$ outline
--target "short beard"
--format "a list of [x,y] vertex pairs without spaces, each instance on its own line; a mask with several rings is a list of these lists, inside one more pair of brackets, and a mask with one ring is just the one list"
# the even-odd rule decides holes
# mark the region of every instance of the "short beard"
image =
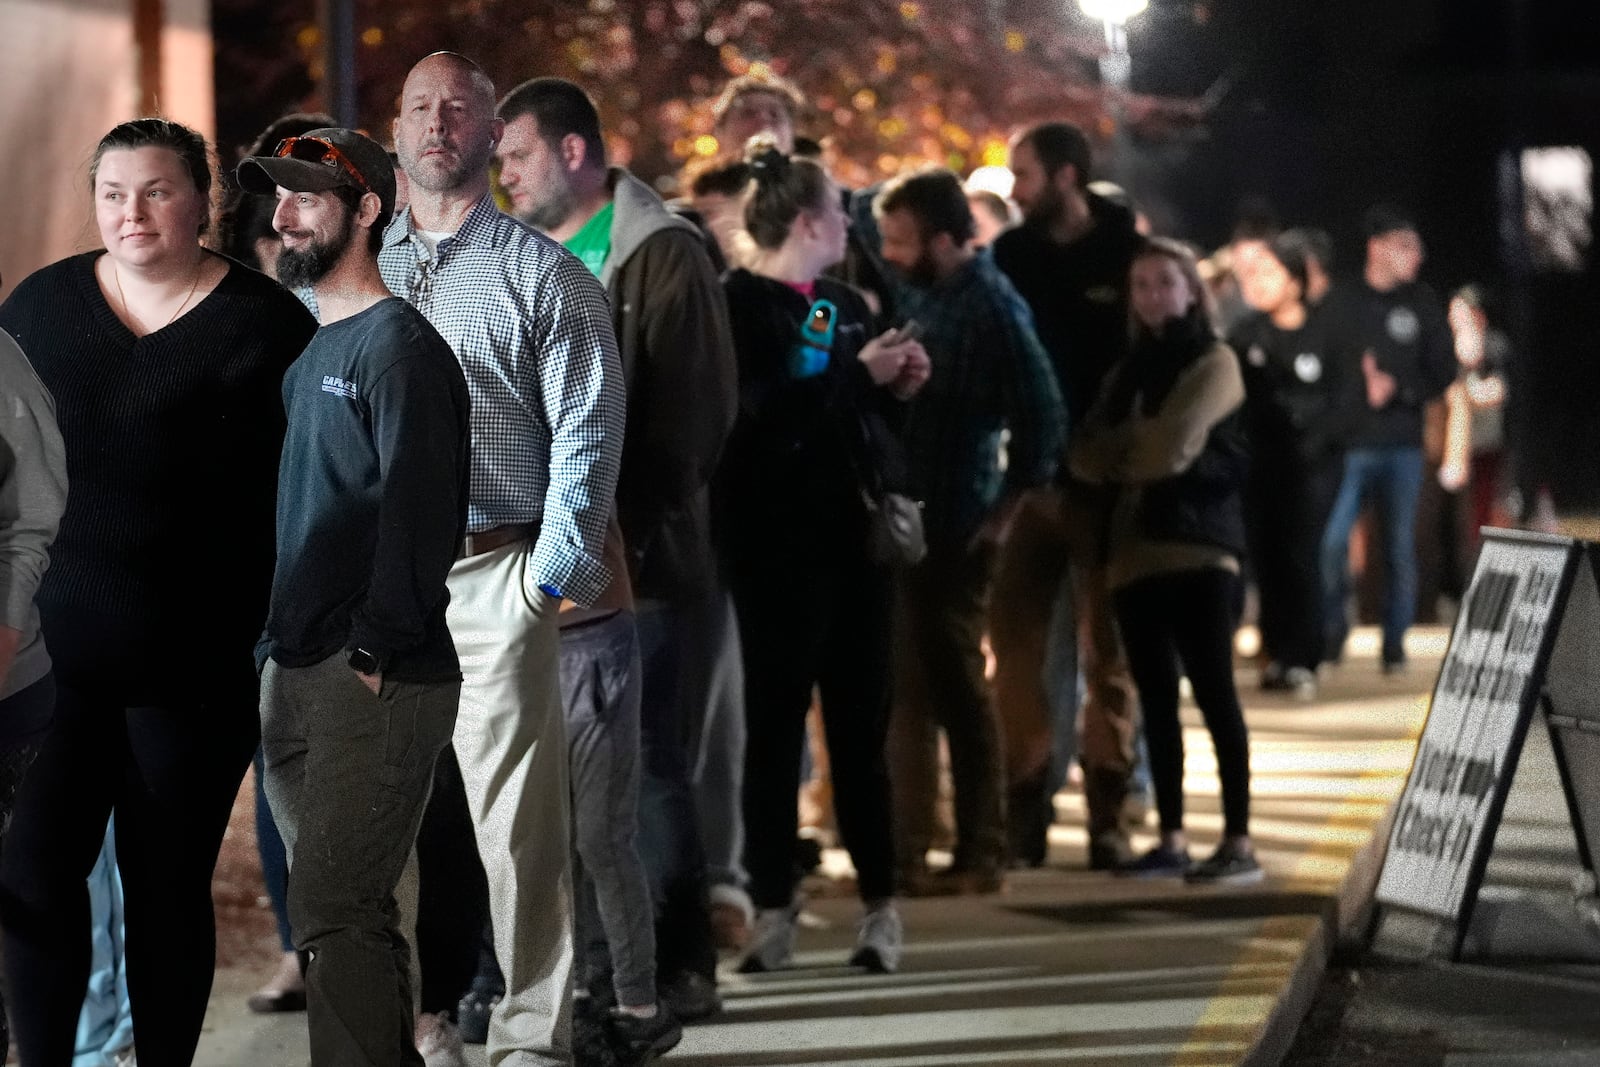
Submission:
[[494,148],[486,142],[483,146],[474,148],[469,154],[465,150],[455,166],[446,168],[436,161],[424,165],[420,153],[430,146],[424,145],[401,153],[401,165],[409,182],[430,193],[447,194],[463,188],[479,177],[487,175]]
[[325,243],[318,243],[314,239],[301,249],[284,248],[277,261],[275,269],[280,283],[291,289],[312,287],[326,276],[340,260],[351,243],[354,227],[353,214],[347,214],[342,228]]
[[528,209],[517,213],[517,218],[529,226],[544,232],[548,232],[560,226],[570,218],[577,208],[577,197],[569,185],[562,184],[558,190],[553,191],[547,198]]
[[1039,197],[1030,208],[1024,209],[1024,220],[1032,224],[1048,228],[1058,221],[1065,213],[1065,199],[1053,184],[1047,184]]
[[901,273],[905,281],[917,288],[925,289],[933,287],[939,279],[934,259],[928,251],[924,250],[913,264],[903,269]]

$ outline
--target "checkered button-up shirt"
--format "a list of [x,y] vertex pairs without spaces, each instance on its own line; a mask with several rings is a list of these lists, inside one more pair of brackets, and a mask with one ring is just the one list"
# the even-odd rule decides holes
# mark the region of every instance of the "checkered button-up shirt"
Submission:
[[611,580],[601,554],[618,474],[625,422],[624,381],[606,296],[593,275],[559,245],[500,212],[487,195],[470,211],[456,234],[439,242],[433,254],[414,232],[409,210],[399,213],[385,233],[378,263],[387,286],[419,309],[452,347],[463,367],[471,398],[471,485],[467,529],[480,531],[507,524],[540,523],[532,560],[535,580],[582,604],[591,604]]

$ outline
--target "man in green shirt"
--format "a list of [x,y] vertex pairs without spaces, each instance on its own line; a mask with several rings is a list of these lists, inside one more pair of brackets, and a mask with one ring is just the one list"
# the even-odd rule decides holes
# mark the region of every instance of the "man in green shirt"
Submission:
[[[700,736],[720,631],[731,631],[711,546],[709,486],[737,408],[737,375],[723,292],[698,229],[670,212],[651,188],[622,169],[608,166],[597,111],[581,87],[562,79],[540,78],[513,89],[498,106],[506,129],[497,148],[501,185],[516,217],[563,243],[597,275],[608,291],[629,399],[623,463],[615,501],[635,596],[641,672],[639,845],[657,907],[656,950],[661,997],[678,1016],[691,1020],[715,1010],[715,952],[703,889],[708,864],[688,769],[698,762],[680,738]],[[724,817],[738,812],[743,748],[718,754]],[[612,939],[628,935],[603,922]]]

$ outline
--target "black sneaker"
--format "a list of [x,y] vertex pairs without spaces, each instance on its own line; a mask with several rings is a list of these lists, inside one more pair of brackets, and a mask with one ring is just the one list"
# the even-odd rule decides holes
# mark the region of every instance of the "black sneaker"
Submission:
[[642,1018],[614,1009],[609,1015],[608,1026],[613,1047],[620,1067],[636,1067],[650,1062],[674,1048],[682,1038],[683,1028],[665,1004],[661,1002],[654,1017]]
[[1184,876],[1186,881],[1192,884],[1228,885],[1253,885],[1264,881],[1265,874],[1253,852],[1244,852],[1225,842],[1217,848],[1210,857],[1191,866]]
[[457,1007],[457,1024],[465,1044],[483,1045],[487,1043],[490,1019],[494,1006],[501,1000],[501,996],[474,988],[469,990],[460,1000]]
[[694,971],[685,970],[676,974],[660,985],[659,998],[677,1020],[685,1024],[697,1022],[718,1014],[722,1009],[722,1001],[713,980]]
[[1171,878],[1183,878],[1191,866],[1188,849],[1179,850],[1157,845],[1138,858],[1131,860],[1117,867],[1114,873],[1118,876],[1138,879]]
[[587,996],[574,997],[574,1009],[572,1021],[572,1036],[575,1067],[622,1067],[609,1031],[607,1013],[594,1002],[594,998]]

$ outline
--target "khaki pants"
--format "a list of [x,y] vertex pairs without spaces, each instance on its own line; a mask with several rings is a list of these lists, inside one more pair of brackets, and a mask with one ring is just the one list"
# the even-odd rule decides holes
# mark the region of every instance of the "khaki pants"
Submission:
[[568,757],[559,684],[557,602],[540,591],[528,569],[532,543],[524,541],[456,562],[449,577],[448,621],[465,677],[453,739],[488,884],[496,954],[505,976],[506,993],[491,1017],[488,1052],[490,1066],[570,1065],[574,903],[570,867]]
[[1043,685],[1051,613],[1063,580],[1071,581],[1080,666],[1087,692],[1078,720],[1090,835],[1116,830],[1134,762],[1138,722],[1138,701],[1116,625],[1103,557],[1106,504],[1084,488],[1046,488],[1030,491],[1000,555],[990,606],[990,637],[997,664],[995,691],[1005,744],[1006,779],[1011,785],[1042,780],[1048,775],[1054,730],[1072,728],[1071,724],[1055,724]]

